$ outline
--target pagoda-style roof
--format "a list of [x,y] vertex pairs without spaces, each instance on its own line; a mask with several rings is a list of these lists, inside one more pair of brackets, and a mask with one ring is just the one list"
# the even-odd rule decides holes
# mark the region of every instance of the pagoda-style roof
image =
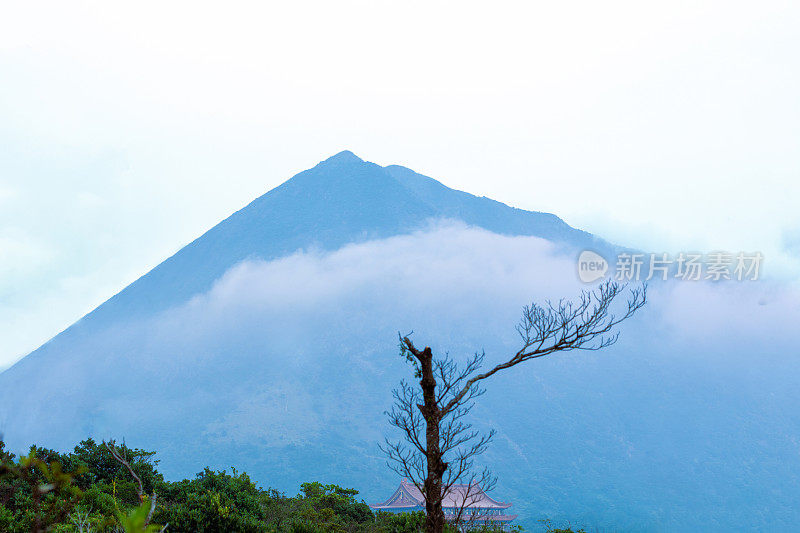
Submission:
[[[442,507],[447,508],[460,508],[463,504],[465,510],[469,509],[474,512],[481,510],[508,509],[513,504],[500,502],[491,498],[478,485],[454,484],[443,498]],[[403,479],[400,485],[390,498],[383,502],[369,506],[375,510],[393,510],[419,507],[424,511],[425,503],[421,490],[414,484]],[[501,520],[501,516],[507,519],[514,515],[493,515],[493,519]]]

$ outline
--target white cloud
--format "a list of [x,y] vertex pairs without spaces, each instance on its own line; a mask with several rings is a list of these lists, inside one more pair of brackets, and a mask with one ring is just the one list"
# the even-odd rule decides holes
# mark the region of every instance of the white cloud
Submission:
[[[230,269],[209,292],[157,318],[164,339],[174,340],[174,332],[186,330],[192,345],[214,344],[231,335],[249,335],[251,330],[269,330],[274,341],[295,347],[317,324],[350,332],[361,319],[365,328],[392,332],[418,330],[422,324],[440,340],[450,336],[459,347],[481,348],[484,331],[492,335],[505,331],[502,340],[511,346],[517,341],[513,329],[523,304],[576,297],[590,286],[578,282],[575,256],[559,254],[550,242],[533,237],[508,237],[445,220],[426,231],[348,246],[331,253],[301,252],[273,261],[246,261]],[[634,331],[651,330],[650,336],[636,337],[639,343],[675,342],[710,355],[739,351],[771,338],[773,352],[787,346],[800,314],[800,290],[796,286],[778,282],[729,282],[716,283],[677,281],[650,285],[650,302],[637,318],[641,325],[623,327]]]
[[198,314],[197,319],[215,321],[223,317],[240,317],[250,310],[270,312],[280,309],[281,320],[291,320],[311,311],[347,309],[347,302],[369,302],[377,300],[381,306],[397,304],[411,305],[428,319],[438,315],[442,306],[449,307],[449,320],[474,310],[474,301],[464,301],[466,293],[478,300],[517,301],[512,310],[516,313],[532,294],[552,298],[572,293],[579,288],[574,258],[555,255],[553,243],[534,237],[507,237],[477,228],[470,228],[459,222],[444,221],[425,231],[359,244],[352,244],[332,253],[304,252],[273,261],[247,261],[233,267],[218,281],[210,292],[191,301],[182,312]]

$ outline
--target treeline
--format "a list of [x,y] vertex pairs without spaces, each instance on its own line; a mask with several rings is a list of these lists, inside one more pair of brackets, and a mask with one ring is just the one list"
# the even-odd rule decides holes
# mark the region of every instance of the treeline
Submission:
[[[154,452],[97,442],[87,438],[67,454],[33,445],[27,455],[18,457],[6,451],[4,443],[0,439],[0,533],[41,532],[166,532],[321,533],[417,533],[423,531],[424,513],[375,513],[362,501],[357,500],[358,490],[317,482],[303,483],[297,496],[288,496],[276,490],[259,488],[245,472],[204,470],[190,480],[168,482],[158,471]],[[494,531],[484,527],[471,531]]]

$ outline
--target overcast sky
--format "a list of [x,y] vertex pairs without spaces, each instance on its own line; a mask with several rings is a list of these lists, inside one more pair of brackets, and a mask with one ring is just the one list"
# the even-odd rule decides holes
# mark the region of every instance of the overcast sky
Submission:
[[378,164],[402,164],[454,187],[519,207],[556,213],[571,224],[623,244],[655,252],[698,250],[762,251],[769,275],[798,280],[800,266],[800,5],[790,2],[670,2],[654,8],[651,3],[492,3],[370,2],[198,3],[20,2],[4,4],[0,18],[0,368],[26,354],[238,208],[288,178],[345,148]]

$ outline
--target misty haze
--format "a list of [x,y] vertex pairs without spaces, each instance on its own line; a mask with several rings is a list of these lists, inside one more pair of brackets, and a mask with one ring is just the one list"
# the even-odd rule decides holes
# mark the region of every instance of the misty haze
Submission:
[[14,23],[0,22],[0,66],[11,81],[0,92],[0,460],[0,532],[162,532],[381,533],[794,531],[800,529],[800,413],[798,409],[800,294],[797,63],[798,10],[785,6],[655,8],[583,5],[578,16],[559,7],[407,8],[331,5],[156,8],[48,7],[46,16],[19,6]]

